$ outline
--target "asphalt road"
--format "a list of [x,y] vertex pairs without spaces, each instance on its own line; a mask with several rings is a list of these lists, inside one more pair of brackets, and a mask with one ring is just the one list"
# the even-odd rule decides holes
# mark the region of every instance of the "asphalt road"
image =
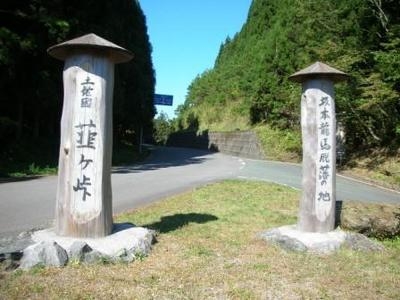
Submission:
[[[238,178],[264,180],[290,186],[297,189],[301,189],[301,169],[300,165],[243,159],[222,154],[192,149],[178,148],[155,148],[149,158],[143,163],[131,166],[113,168],[112,180],[113,196],[113,209],[116,213],[142,206],[161,199],[167,196],[182,192],[207,183],[229,178]],[[0,183],[0,238],[14,235],[20,232],[36,228],[41,228],[50,226],[54,217],[57,179],[55,175],[21,182]],[[378,188],[338,176],[337,181],[337,200],[354,200],[396,203],[400,203],[400,193]]]
[[[301,186],[302,170],[301,165],[269,161],[250,160],[246,159],[244,161],[246,165],[239,173],[239,178],[248,179],[264,180],[270,182],[286,185],[301,190]],[[378,187],[347,177],[342,176],[337,174],[336,181],[336,197],[338,201],[347,201],[351,200],[367,202],[379,202],[396,204],[400,204],[400,193],[392,190]]]
[[[235,177],[241,165],[238,158],[200,150],[179,148],[154,148],[149,158],[143,163],[131,166],[113,168],[112,180],[113,198],[113,211],[116,213],[142,206],[170,195],[176,194],[204,184],[225,178]],[[0,238],[15,235],[24,231],[51,226],[55,215],[57,176],[51,176],[20,182],[0,183]]]

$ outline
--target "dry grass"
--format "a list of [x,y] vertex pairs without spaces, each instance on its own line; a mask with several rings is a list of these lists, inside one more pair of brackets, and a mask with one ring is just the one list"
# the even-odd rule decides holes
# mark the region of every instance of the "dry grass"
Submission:
[[395,189],[400,191],[400,152],[396,155],[392,155],[390,156],[384,153],[375,152],[368,156],[353,159],[351,164],[341,171],[343,174],[369,181],[380,185]]
[[158,240],[150,256],[130,264],[70,265],[62,269],[36,269],[26,272],[0,273],[0,299],[400,299],[400,240],[385,242],[387,250],[381,253],[362,253],[344,249],[330,256],[315,256],[310,254],[286,252],[257,238],[258,233],[269,228],[294,223],[296,219],[298,192],[280,186],[257,182],[228,181],[210,185],[139,210],[119,216],[117,221],[129,221],[139,225],[150,227],[159,231]]

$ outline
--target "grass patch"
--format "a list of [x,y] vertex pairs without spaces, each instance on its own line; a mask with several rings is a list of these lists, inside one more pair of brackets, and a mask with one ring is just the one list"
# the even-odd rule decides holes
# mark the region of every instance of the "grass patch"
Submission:
[[143,147],[142,148],[142,153],[139,152],[139,147],[136,145],[134,145],[129,142],[122,142],[115,145],[114,144],[113,150],[112,165],[115,166],[126,165],[142,161],[148,156],[150,152],[147,148]]
[[350,176],[363,179],[384,186],[395,189],[400,190],[400,150],[395,153],[389,153],[385,151],[375,151],[371,153],[363,154],[359,153],[352,156],[348,164],[344,166],[341,172]]
[[233,102],[230,101],[221,105],[215,105],[211,106],[205,105],[200,105],[199,107],[195,108],[186,115],[183,122],[184,127],[192,127],[191,129],[201,132],[206,131],[221,131],[223,132],[241,130],[247,130],[251,127],[248,116],[248,108],[242,107],[241,103],[233,101]]
[[21,164],[19,168],[17,167],[18,170],[16,171],[7,172],[7,177],[16,178],[22,178],[34,176],[55,175],[57,174],[57,168],[53,162],[51,166],[47,164],[36,164],[33,162],[28,165],[24,164]]
[[302,150],[301,137],[301,132],[299,131],[297,132],[293,130],[281,130],[272,128],[268,125],[260,125],[254,128],[254,129],[259,139],[264,152],[267,159],[282,161],[298,162],[301,161]]
[[[0,153],[0,179],[6,180],[21,180],[37,176],[56,175],[58,170],[58,153],[59,145],[57,141],[39,140],[37,141],[26,141],[12,145]],[[115,166],[130,164],[144,160],[149,155],[149,149],[143,148],[140,154],[137,146],[127,142],[121,142],[113,146],[113,159],[112,164]],[[40,148],[36,146],[40,144]]]
[[54,139],[44,139],[40,138],[36,139],[32,138],[27,138],[18,142],[6,144],[4,148],[0,150],[0,178],[14,178],[18,179],[35,176],[44,175],[53,175],[57,173],[58,147],[58,141]]
[[309,254],[288,252],[258,239],[256,234],[270,228],[296,222],[297,206],[300,195],[297,191],[284,187],[267,183],[230,180],[200,188],[134,211],[117,216],[117,222],[129,222],[159,230],[158,240],[149,257],[131,264],[87,265],[70,265],[63,269],[48,268],[35,270],[35,272],[0,273],[0,299],[174,299],[365,299],[398,299],[400,295],[400,240],[390,240],[383,242],[387,248],[384,253],[365,253],[344,249],[330,256],[316,256]]

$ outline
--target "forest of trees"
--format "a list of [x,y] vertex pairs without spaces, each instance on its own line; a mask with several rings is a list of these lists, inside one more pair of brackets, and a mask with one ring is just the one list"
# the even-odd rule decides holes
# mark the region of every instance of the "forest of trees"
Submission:
[[147,33],[146,21],[138,1],[130,0],[89,0],[85,1],[69,0],[2,0],[0,6],[0,141],[2,147],[0,151],[0,161],[4,164],[20,158],[22,149],[39,148],[43,151],[50,151],[54,154],[58,155],[59,127],[63,97],[62,84],[63,62],[54,59],[47,54],[46,49],[55,44],[89,33],[94,33],[133,52],[135,57],[131,62],[115,66],[114,104],[114,137],[116,144],[126,139],[134,143],[135,134],[141,126],[151,129],[155,110],[153,102],[155,79],[151,56],[151,47]]
[[351,78],[348,82],[336,85],[336,96],[338,119],[345,126],[348,150],[353,151],[376,148],[398,149],[400,144],[400,1],[394,0],[253,0],[246,22],[240,32],[232,38],[228,37],[221,47],[215,62],[214,68],[206,71],[192,81],[185,103],[178,108],[177,124],[180,129],[196,128],[202,130],[220,130],[245,129],[257,124],[264,124],[278,130],[293,131],[300,131],[300,103],[301,85],[290,82],[287,78],[293,73],[310,65],[316,61],[321,61],[349,74]]

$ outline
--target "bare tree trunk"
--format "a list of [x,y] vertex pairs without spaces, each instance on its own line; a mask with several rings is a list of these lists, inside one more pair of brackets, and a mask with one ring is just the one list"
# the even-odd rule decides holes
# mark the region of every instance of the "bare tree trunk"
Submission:
[[21,141],[23,129],[24,115],[24,105],[23,101],[19,96],[18,98],[18,117],[17,122],[16,139]]
[[33,136],[34,138],[38,138],[40,135],[40,118],[41,114],[40,111],[40,107],[36,105],[35,110],[34,122],[33,129]]

